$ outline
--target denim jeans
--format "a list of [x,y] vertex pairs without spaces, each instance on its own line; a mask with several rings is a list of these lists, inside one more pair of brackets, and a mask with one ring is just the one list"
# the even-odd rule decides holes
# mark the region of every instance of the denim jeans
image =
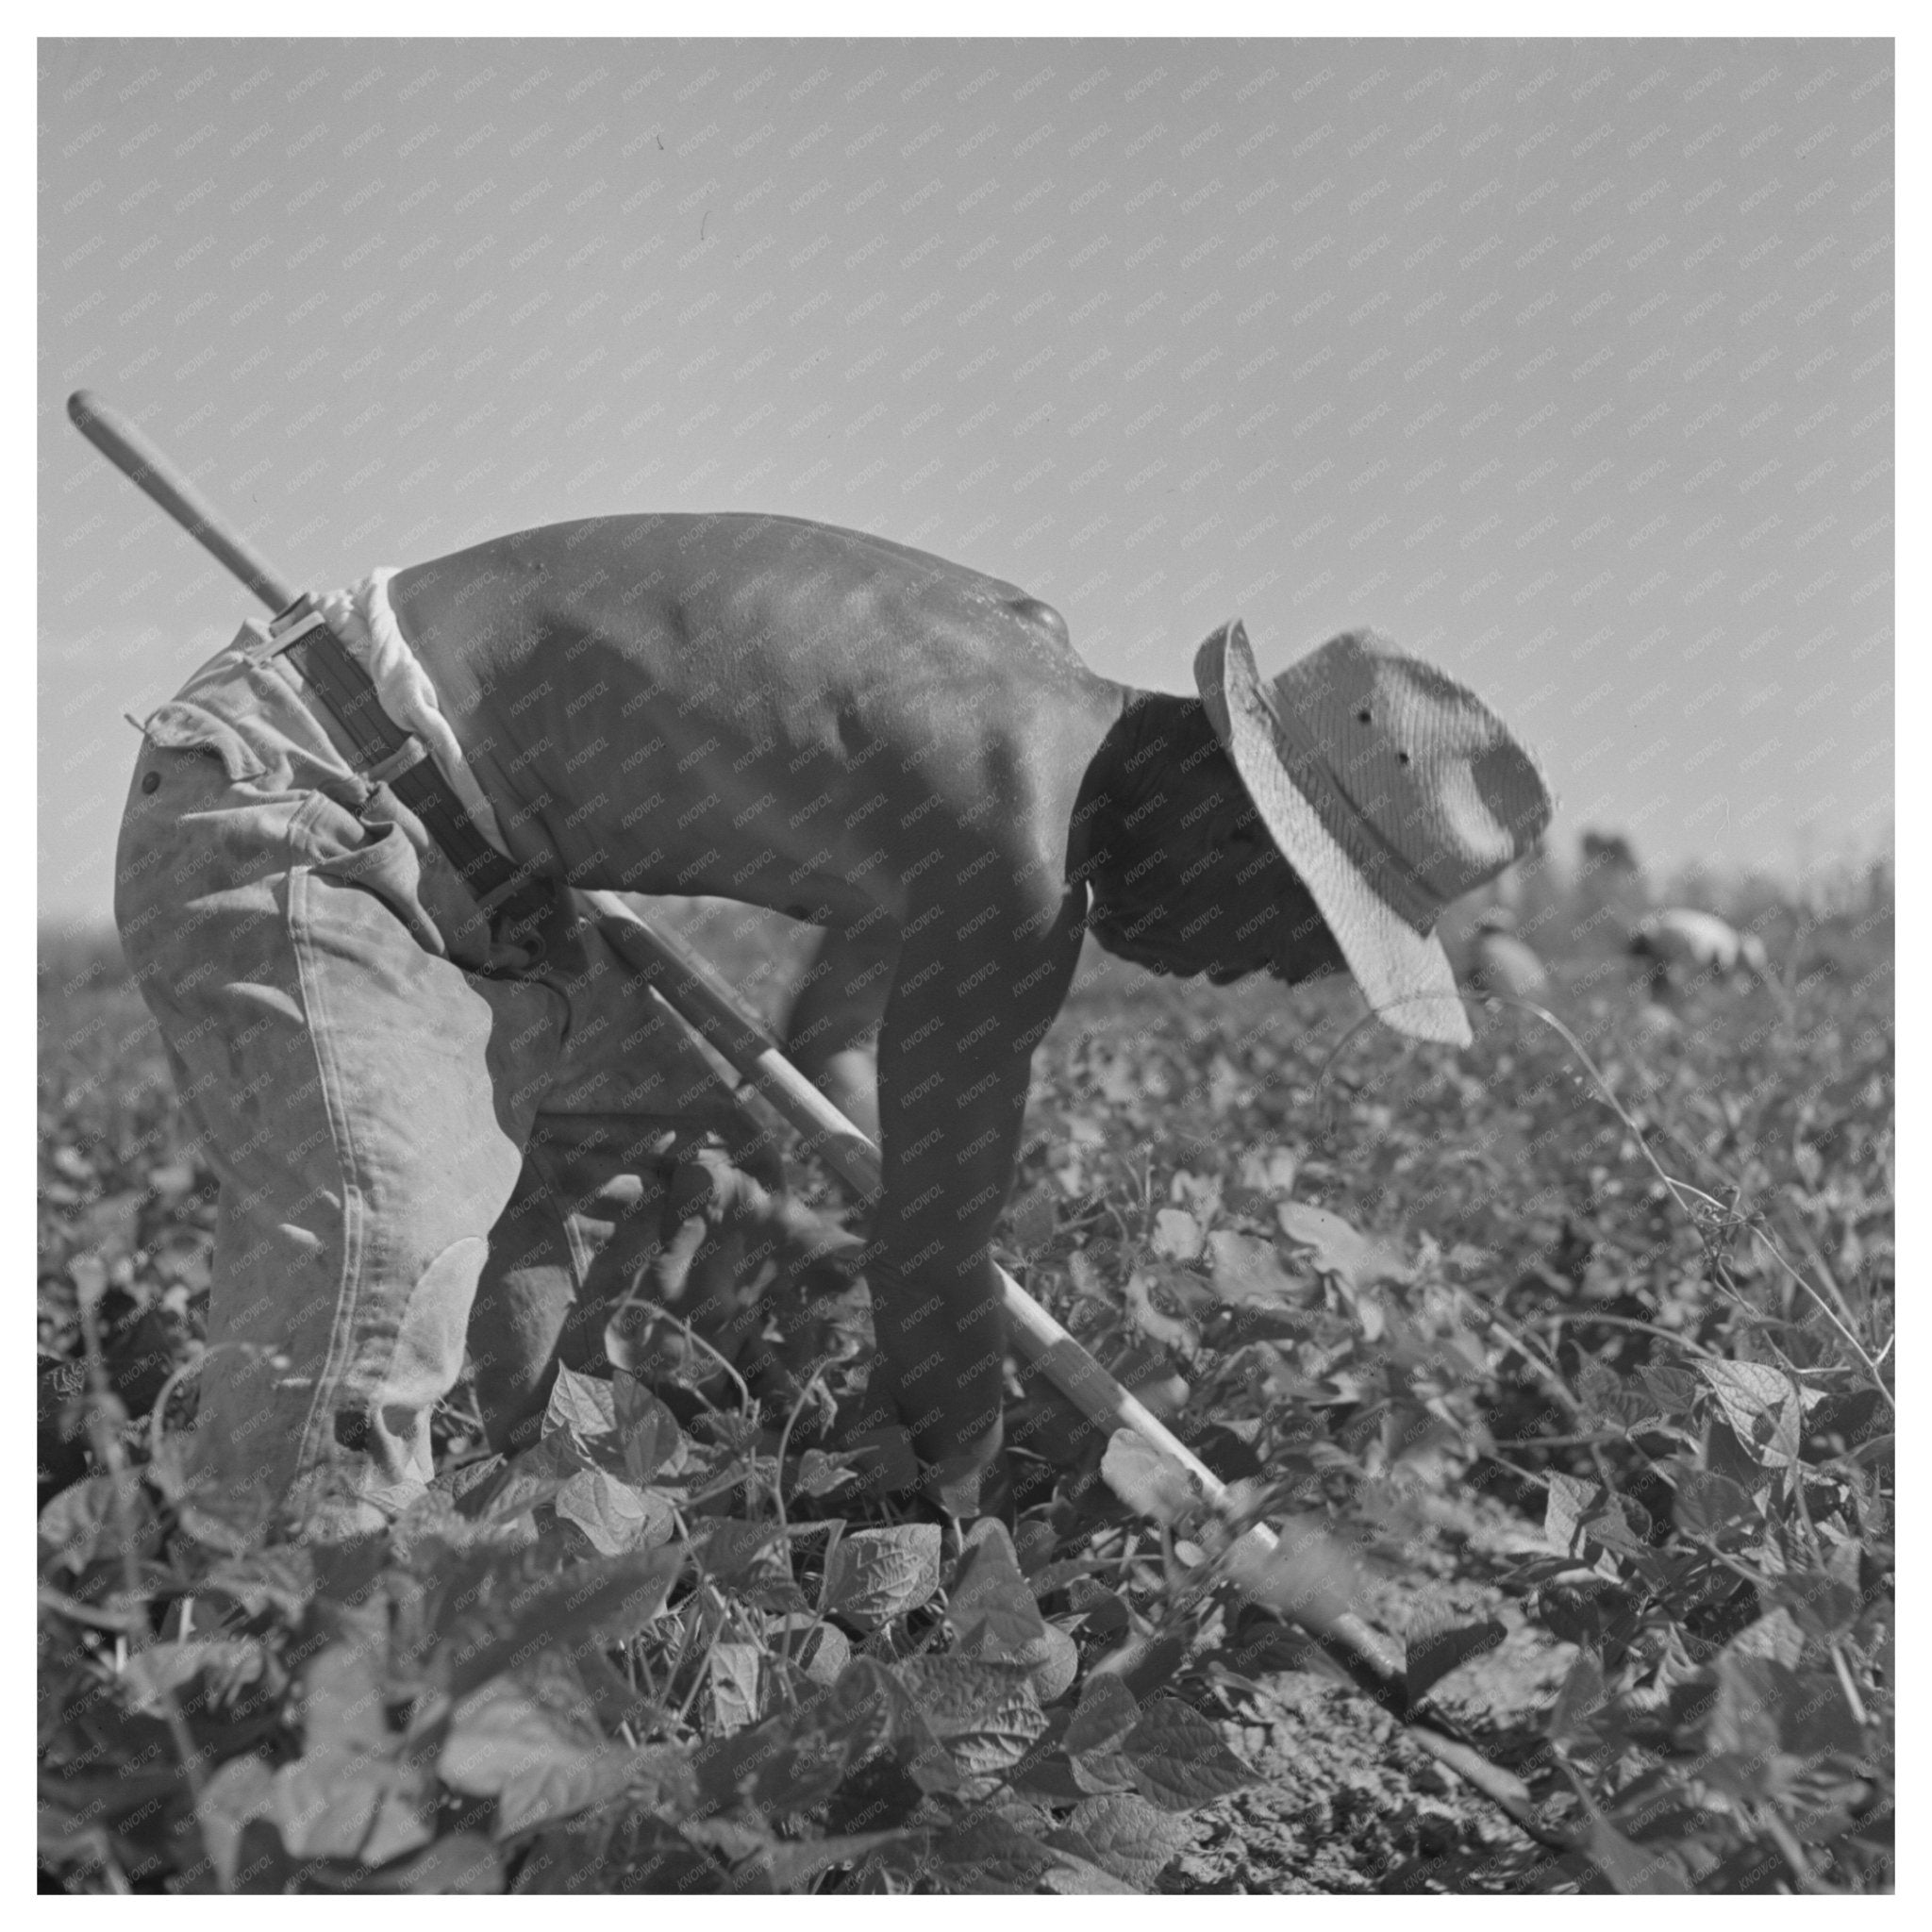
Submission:
[[499,1445],[532,1426],[560,1359],[581,1367],[601,1357],[610,1305],[663,1255],[676,1164],[701,1150],[743,1150],[752,1134],[704,1053],[594,930],[572,920],[562,888],[542,939],[516,945],[495,931],[420,822],[385,785],[359,777],[285,662],[259,657],[260,630],[250,625],[147,722],[124,818],[117,861],[116,917],[125,951],[219,1185],[218,1224],[192,1473],[201,1505],[250,1535],[284,1510],[315,1535],[375,1529],[421,1492],[432,1474],[430,1418],[470,1356],[485,1423]]

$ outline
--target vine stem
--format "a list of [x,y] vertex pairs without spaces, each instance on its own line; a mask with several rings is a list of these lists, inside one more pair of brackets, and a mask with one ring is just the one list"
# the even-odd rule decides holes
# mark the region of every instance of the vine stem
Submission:
[[1702,1358],[1721,1363],[1726,1358],[1682,1333],[1641,1319],[1616,1316],[1592,1310],[1558,1310],[1545,1318],[1555,1323],[1588,1322],[1597,1324],[1622,1326],[1652,1334]]
[[691,1708],[705,1682],[711,1655],[724,1626],[725,1617],[724,1607],[714,1587],[707,1583],[705,1587],[716,1600],[720,1615],[716,1625],[708,1635],[698,1657],[691,1686],[677,1712],[677,1723],[681,1725],[686,1722]]
[[1557,1402],[1573,1414],[1582,1414],[1582,1405],[1570,1390],[1557,1366],[1548,1357],[1541,1345],[1492,1307],[1460,1285],[1445,1281],[1444,1286],[1474,1311],[1478,1318],[1498,1330],[1537,1372]]
[[[681,1331],[687,1341],[696,1344],[714,1359],[738,1389],[741,1408],[748,1411],[753,1406],[749,1389],[732,1363],[687,1320],[654,1301],[633,1291],[626,1293],[608,1320],[607,1328],[615,1327],[632,1309],[641,1309],[666,1320]],[[693,1384],[691,1391],[709,1407],[714,1407]]]
[[1760,1822],[1789,1866],[1800,1890],[1807,1894],[1818,1894],[1825,1890],[1813,1874],[1800,1845],[1774,1803],[1767,1801],[1757,1807]]
[[[788,1574],[791,1569],[789,1529],[783,1491],[784,1458],[794,1425],[814,1389],[820,1387],[824,1371],[823,1366],[814,1371],[802,1389],[788,1416],[776,1446],[773,1490],[774,1507],[778,1526],[785,1542]],[[792,1625],[788,1622],[781,1633],[780,1657],[788,1667],[791,1661]],[[806,1633],[808,1637],[820,1620],[816,1618]]]

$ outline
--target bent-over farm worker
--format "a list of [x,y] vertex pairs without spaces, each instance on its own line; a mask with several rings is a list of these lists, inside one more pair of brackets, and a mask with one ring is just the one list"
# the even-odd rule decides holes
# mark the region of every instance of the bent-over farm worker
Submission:
[[1471,949],[1470,982],[1474,989],[1486,994],[1541,1000],[1550,993],[1549,973],[1535,951],[1516,934],[1514,917],[1507,908],[1497,908],[1488,910],[1478,919]]
[[[1340,636],[1264,684],[1239,623],[1216,630],[1195,657],[1196,698],[1158,694],[1099,676],[1075,655],[1058,613],[1003,581],[883,540],[786,517],[616,515],[538,529],[368,580],[325,600],[397,725],[414,734],[469,818],[523,882],[487,910],[388,777],[358,773],[312,686],[328,669],[250,625],[147,722],[118,853],[117,921],[222,1188],[196,1463],[214,1497],[245,1491],[328,1535],[380,1525],[430,1478],[430,1411],[459,1377],[467,1341],[489,1428],[499,1441],[541,1406],[556,1357],[649,1257],[625,1232],[648,1163],[680,1137],[729,1136],[725,1100],[695,1048],[651,1021],[617,923],[571,922],[569,888],[728,897],[823,924],[884,962],[876,1070],[884,1174],[862,1259],[878,1340],[868,1400],[909,1429],[929,1497],[969,1514],[1001,1445],[1004,1326],[990,1243],[1013,1182],[1032,1055],[1067,994],[1084,934],[1144,968],[1225,984],[1260,972],[1291,984],[1345,969],[1386,1023],[1419,1039],[1466,1043],[1469,1028],[1434,926],[1445,906],[1509,865],[1545,827],[1551,803],[1534,760],[1469,690],[1365,631]],[[537,929],[491,913],[536,892],[563,908]]]
[[1706,974],[1720,977],[1735,974],[1764,977],[1769,963],[1762,941],[1754,933],[1741,933],[1718,915],[1693,908],[1671,908],[1647,913],[1639,923],[1627,945],[1629,957],[1647,963],[1652,996],[1660,999],[1673,984]]

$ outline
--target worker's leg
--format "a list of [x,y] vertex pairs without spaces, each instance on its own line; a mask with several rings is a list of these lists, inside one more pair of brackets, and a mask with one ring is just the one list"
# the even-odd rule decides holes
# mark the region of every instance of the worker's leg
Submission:
[[231,670],[206,709],[177,703],[149,723],[122,830],[116,909],[125,949],[221,1188],[193,1473],[203,1504],[252,1534],[283,1501],[315,1534],[374,1529],[419,1491],[431,1474],[429,1415],[460,1372],[466,1323],[489,1233],[516,1184],[538,1093],[520,1098],[505,1074],[560,1032],[563,1007],[554,991],[528,981],[477,977],[429,947],[441,941],[424,911],[424,874],[442,861],[399,824],[363,824],[372,790],[346,771],[298,703],[265,672]]
[[898,951],[898,932],[882,916],[857,929],[825,928],[799,982],[787,1030],[789,1058],[862,1130],[876,1141],[880,1133],[876,1088],[877,1036]]

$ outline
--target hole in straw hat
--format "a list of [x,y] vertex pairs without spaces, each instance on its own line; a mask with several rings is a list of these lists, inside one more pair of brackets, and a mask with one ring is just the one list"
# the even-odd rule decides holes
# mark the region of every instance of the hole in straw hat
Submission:
[[1398,752],[1398,759],[1401,764],[1407,766],[1411,762],[1410,754],[1405,750]]
[[1365,708],[1357,713],[1358,722],[1366,724],[1371,723],[1372,715],[1371,710]]

